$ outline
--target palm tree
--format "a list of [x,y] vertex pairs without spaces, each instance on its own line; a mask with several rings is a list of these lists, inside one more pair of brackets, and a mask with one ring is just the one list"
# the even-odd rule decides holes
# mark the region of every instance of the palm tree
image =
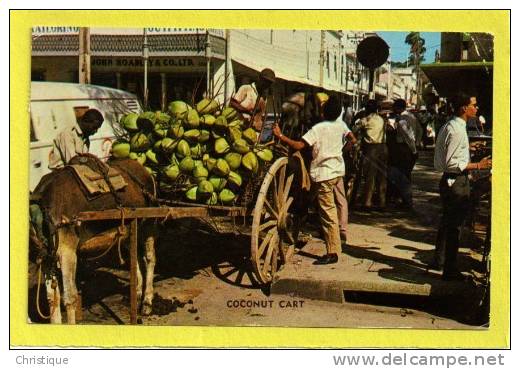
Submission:
[[410,32],[405,39],[406,44],[410,45],[410,50],[408,59],[409,63],[414,65],[413,72],[416,73],[416,82],[417,84],[416,89],[417,97],[416,104],[419,105],[421,100],[420,97],[421,83],[419,65],[424,59],[424,55],[426,51],[424,38],[421,37],[420,32]]
[[422,62],[424,61],[424,55],[426,51],[425,42],[424,38],[421,37],[420,32],[410,32],[405,39],[405,43],[410,45],[410,49],[408,61],[416,67]]

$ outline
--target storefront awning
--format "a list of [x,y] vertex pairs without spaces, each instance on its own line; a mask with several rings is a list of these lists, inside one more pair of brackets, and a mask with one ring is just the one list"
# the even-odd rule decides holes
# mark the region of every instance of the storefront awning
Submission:
[[444,63],[423,64],[420,67],[434,86],[439,95],[444,96],[451,96],[458,92],[464,92],[468,94],[478,95],[483,92],[482,89],[488,89],[492,87],[493,66],[493,62],[454,62]]
[[[323,86],[319,86],[319,82],[308,79],[304,77],[294,75],[280,71],[275,69],[274,71],[277,79],[281,79],[285,81],[298,83],[316,88],[322,88],[325,90],[338,92],[343,94],[347,94],[347,91],[341,89],[335,86],[328,84],[324,84]],[[259,72],[265,68],[269,68],[269,66],[260,66],[249,60],[233,57],[233,62],[238,64],[248,69],[259,73]],[[253,77],[256,78],[256,75]]]

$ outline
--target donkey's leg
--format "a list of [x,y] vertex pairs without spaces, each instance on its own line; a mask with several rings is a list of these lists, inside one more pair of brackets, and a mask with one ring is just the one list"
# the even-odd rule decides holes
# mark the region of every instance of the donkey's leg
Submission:
[[62,324],[62,318],[60,304],[61,299],[59,285],[57,280],[54,275],[51,279],[46,279],[45,284],[46,288],[47,300],[49,305],[50,317],[50,322],[53,324]]
[[58,248],[57,253],[62,273],[63,285],[63,300],[67,313],[67,322],[70,324],[76,324],[76,303],[78,296],[76,284],[77,248],[79,240],[73,229],[70,227],[63,227],[58,230]]
[[137,299],[137,306],[140,306],[142,300],[143,288],[143,278],[141,270],[140,264],[141,263],[137,262],[137,284],[136,289],[137,289],[136,293]]
[[142,310],[142,315],[150,315],[152,311],[153,289],[154,270],[156,262],[155,247],[155,225],[149,224],[145,227],[145,255],[144,259],[146,267],[146,281],[145,285],[144,298]]

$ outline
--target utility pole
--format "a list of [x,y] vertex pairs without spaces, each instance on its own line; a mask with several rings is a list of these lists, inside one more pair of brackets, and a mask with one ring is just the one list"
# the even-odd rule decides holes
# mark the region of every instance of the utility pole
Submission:
[[79,30],[79,77],[78,79],[80,84],[91,84],[91,74],[90,51],[90,29],[87,27],[81,27]]
[[[419,46],[417,46],[415,52],[415,60],[416,80],[416,95],[417,93],[416,100],[416,108],[418,109],[420,105],[420,79],[419,60],[419,50],[421,46]],[[418,41],[418,44],[420,45],[420,41]]]
[[232,76],[231,73],[232,68],[231,55],[230,50],[231,52],[230,43],[230,30],[226,28],[225,33],[225,40],[226,44],[225,55],[225,73],[224,96],[224,104],[226,104],[228,100],[230,100],[232,92],[231,83]]
[[206,75],[207,79],[206,84],[206,92],[207,96],[205,97],[209,98],[212,96],[211,87],[211,47],[209,31],[207,29],[206,31],[206,41],[205,46],[206,68]]
[[320,87],[323,87],[324,77],[324,57],[325,49],[324,51],[325,43],[325,31],[321,29],[320,46],[320,66],[319,83]]
[[143,30],[143,48],[144,70],[144,79],[143,98],[144,108],[148,110],[148,57],[149,59],[148,50],[147,36],[146,29],[145,27]]

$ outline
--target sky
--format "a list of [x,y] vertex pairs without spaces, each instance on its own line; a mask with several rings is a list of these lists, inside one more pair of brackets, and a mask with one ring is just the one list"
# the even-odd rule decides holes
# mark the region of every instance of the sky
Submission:
[[[410,32],[377,32],[378,35],[386,41],[390,48],[390,56],[392,61],[406,61],[409,52],[410,46],[404,42],[406,35]],[[430,63],[434,61],[435,57],[435,50],[440,48],[440,32],[421,32],[421,36],[425,39],[426,54],[424,63]]]

